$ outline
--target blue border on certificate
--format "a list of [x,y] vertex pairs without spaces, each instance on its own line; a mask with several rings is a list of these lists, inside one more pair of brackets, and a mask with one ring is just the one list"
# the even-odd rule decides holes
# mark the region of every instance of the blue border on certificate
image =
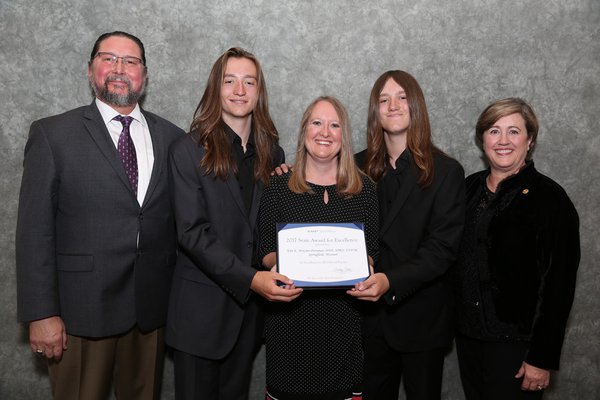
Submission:
[[[346,288],[351,287],[360,282],[368,278],[370,274],[368,263],[368,254],[365,254],[365,258],[364,262],[365,266],[365,275],[350,280],[334,281],[305,281],[291,278],[296,286],[308,289],[329,288]],[[364,223],[360,222],[340,223],[293,223],[290,222],[286,223],[276,223],[278,248],[279,250],[279,232],[283,230],[315,226],[328,227],[326,226],[340,227],[361,230],[363,234],[364,239]],[[279,252],[278,250],[277,255],[277,270],[280,272]],[[366,241],[365,243],[365,253],[366,251]]]

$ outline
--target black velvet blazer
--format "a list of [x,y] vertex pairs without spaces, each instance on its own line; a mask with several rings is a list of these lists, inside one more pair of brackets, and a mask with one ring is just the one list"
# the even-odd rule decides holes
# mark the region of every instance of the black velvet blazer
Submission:
[[467,208],[467,220],[456,271],[459,278],[458,327],[464,334],[484,339],[505,341],[522,340],[531,343],[524,361],[539,368],[558,369],[565,329],[574,296],[577,270],[580,258],[579,219],[573,204],[564,190],[554,181],[538,172],[531,160],[519,173],[501,182],[496,193],[475,221],[475,211],[482,197],[489,170],[481,171],[466,178]]

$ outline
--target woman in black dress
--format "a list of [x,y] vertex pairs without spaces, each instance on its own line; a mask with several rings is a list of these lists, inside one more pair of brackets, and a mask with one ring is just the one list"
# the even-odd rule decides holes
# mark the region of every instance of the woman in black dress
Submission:
[[[319,97],[311,103],[303,115],[296,154],[296,166],[292,172],[273,178],[263,195],[259,214],[260,256],[265,266],[271,268],[276,264],[276,222],[340,223],[345,222],[360,222],[364,224],[369,264],[377,257],[378,203],[373,182],[359,171],[354,163],[348,114],[342,104],[333,97]],[[292,303],[270,303],[265,324],[267,399],[333,399],[360,399],[363,357],[361,341],[360,314],[355,300],[341,289],[306,290]]]

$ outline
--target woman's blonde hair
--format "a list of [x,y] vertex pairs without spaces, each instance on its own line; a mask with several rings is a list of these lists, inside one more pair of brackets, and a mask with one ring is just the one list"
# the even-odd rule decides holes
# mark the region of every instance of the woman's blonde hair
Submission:
[[348,114],[345,108],[339,100],[331,96],[320,96],[311,102],[305,111],[301,121],[297,144],[295,166],[293,170],[288,183],[289,189],[295,193],[313,193],[306,181],[306,172],[307,150],[305,144],[306,134],[311,114],[315,106],[321,102],[327,102],[333,106],[338,116],[340,125],[342,132],[342,142],[340,151],[337,156],[338,162],[338,166],[336,184],[337,192],[343,197],[359,194],[362,189],[362,180],[361,173],[357,167],[354,160],[352,144],[352,136]]

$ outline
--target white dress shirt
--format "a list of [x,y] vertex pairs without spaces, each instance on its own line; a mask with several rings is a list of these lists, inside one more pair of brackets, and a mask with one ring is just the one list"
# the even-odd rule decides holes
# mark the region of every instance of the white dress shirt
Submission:
[[[136,104],[135,108],[128,116],[133,118],[130,128],[130,134],[135,148],[138,167],[138,184],[137,199],[140,206],[143,202],[148,188],[153,166],[154,158],[152,141],[147,123],[142,113],[138,104]],[[96,104],[99,110],[116,148],[118,148],[118,140],[123,128],[122,123],[112,118],[120,114],[110,106],[96,98]]]

